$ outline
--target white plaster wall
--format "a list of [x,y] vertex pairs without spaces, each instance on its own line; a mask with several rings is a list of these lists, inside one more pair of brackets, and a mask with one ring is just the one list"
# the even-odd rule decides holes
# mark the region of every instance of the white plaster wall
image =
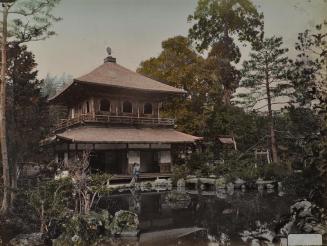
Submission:
[[69,159],[68,152],[65,152],[64,155],[64,162],[65,168],[68,164]]
[[159,158],[159,163],[171,163],[171,152],[169,151],[160,151]]
[[128,164],[139,163],[140,165],[140,151],[128,151]]

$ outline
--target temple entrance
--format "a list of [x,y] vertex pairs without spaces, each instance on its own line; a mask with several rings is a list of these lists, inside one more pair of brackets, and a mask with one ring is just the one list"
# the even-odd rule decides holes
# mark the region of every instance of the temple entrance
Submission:
[[109,150],[107,151],[98,151],[91,154],[90,163],[91,171],[94,172],[104,172],[114,174],[125,174],[127,170],[127,162],[126,151],[116,150]]
[[140,152],[140,163],[141,169],[140,171],[144,173],[159,173],[160,171],[159,163],[158,158],[158,153],[157,151],[149,150],[143,150],[141,151]]

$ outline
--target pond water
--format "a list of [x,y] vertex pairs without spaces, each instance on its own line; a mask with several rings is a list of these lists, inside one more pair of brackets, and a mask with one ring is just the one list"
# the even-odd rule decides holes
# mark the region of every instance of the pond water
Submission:
[[[155,192],[141,193],[133,192],[125,194],[113,194],[101,202],[99,206],[108,210],[112,214],[121,209],[133,211],[139,215],[140,227],[141,232],[139,241],[137,245],[203,245],[223,245],[218,242],[229,238],[230,245],[244,245],[239,234],[245,230],[256,230],[258,223],[262,224],[267,223],[267,227],[273,231],[276,227],[276,222],[288,214],[289,208],[297,198],[292,192],[281,192],[275,191],[271,192],[263,191],[240,191],[236,190],[229,193],[212,191],[203,192],[193,191],[177,190],[166,192]],[[207,233],[205,240],[200,237],[185,237],[185,241],[176,238],[181,235],[186,235],[188,230],[195,230],[198,228],[202,228],[206,229]]]

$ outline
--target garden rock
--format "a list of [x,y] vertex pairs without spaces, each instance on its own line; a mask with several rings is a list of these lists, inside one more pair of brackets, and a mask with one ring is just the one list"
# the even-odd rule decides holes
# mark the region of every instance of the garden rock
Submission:
[[246,182],[243,180],[239,178],[237,178],[234,182],[235,189],[236,187],[237,189],[241,188],[242,185],[245,185]]
[[185,180],[182,178],[178,180],[177,183],[177,187],[185,187]]
[[302,217],[311,216],[312,203],[306,200],[302,200],[304,201],[300,201],[291,206],[290,209],[291,214],[295,214],[294,213],[299,217]]
[[111,224],[110,225],[110,230],[112,235],[121,236],[137,236],[139,232],[139,222],[137,214],[129,211],[123,210],[119,210],[121,211],[116,212]]
[[157,191],[161,191],[170,190],[172,189],[172,185],[171,180],[164,179],[160,179],[158,178],[153,182],[152,187],[153,189]]
[[265,245],[270,244],[272,243],[276,235],[275,234],[275,233],[267,228],[267,224],[266,223],[262,224],[258,221],[256,222],[257,228],[255,231],[248,231],[246,230],[241,233],[240,234],[242,240],[246,243],[250,243],[250,245],[260,245],[263,243],[265,243]]
[[297,202],[290,207],[290,212],[291,214],[289,219],[280,230],[281,235],[287,235],[293,231],[297,232],[308,233],[318,233],[324,235],[327,233],[327,227],[325,219],[326,216],[323,214],[323,210],[318,207],[314,204],[306,200],[302,200]]
[[43,234],[41,233],[34,233],[30,234],[21,234],[14,238],[10,240],[9,245],[14,246],[39,246],[44,245],[44,240],[42,237]]
[[231,182],[226,185],[227,190],[234,190],[234,184]]
[[141,182],[140,186],[140,190],[143,191],[151,191],[152,189],[152,183],[150,182]]

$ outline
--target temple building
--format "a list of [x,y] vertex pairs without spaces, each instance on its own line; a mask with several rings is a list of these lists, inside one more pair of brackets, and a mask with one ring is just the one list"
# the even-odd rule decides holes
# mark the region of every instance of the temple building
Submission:
[[133,163],[140,163],[141,176],[160,174],[162,176],[169,176],[174,160],[172,153],[174,149],[184,148],[194,145],[200,138],[180,132],[174,129],[175,123],[174,119],[160,117],[163,102],[172,97],[183,96],[186,92],[182,89],[176,88],[154,80],[132,71],[116,63],[116,59],[111,56],[111,48],[107,49],[109,56],[105,59],[103,64],[84,76],[75,79],[71,84],[48,100],[53,104],[65,105],[69,110],[69,115],[67,119],[63,119],[56,125],[51,137],[42,143],[52,146],[55,152],[56,160],[66,162],[72,158],[77,158],[82,152],[90,151],[90,166],[92,171],[101,171],[111,173],[117,176],[130,176]]

